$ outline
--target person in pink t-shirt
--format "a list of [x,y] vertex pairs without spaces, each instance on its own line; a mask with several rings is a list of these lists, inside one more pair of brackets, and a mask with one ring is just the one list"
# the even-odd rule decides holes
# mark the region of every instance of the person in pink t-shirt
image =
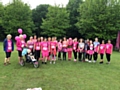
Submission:
[[33,55],[34,51],[33,52],[34,45],[34,41],[32,35],[28,41],[27,40],[27,45],[28,49],[30,49]]
[[20,63],[21,64],[23,60],[22,55],[22,51],[23,49],[26,45],[23,35],[21,35],[19,36],[20,40],[17,40],[16,45],[18,53],[19,64]]
[[74,60],[76,63],[77,59],[77,55],[78,45],[77,38],[75,38],[73,44],[73,48]]
[[87,62],[91,63],[92,61],[92,57],[94,53],[94,46],[92,40],[90,40],[89,48],[87,52],[89,55],[89,61]]
[[63,56],[63,60],[66,60],[66,56],[68,43],[66,37],[63,38],[62,46]]
[[106,46],[104,40],[102,40],[102,42],[99,46],[99,52],[101,60],[100,63],[101,65],[103,63],[103,59],[105,52]]
[[50,45],[50,49],[51,59],[50,63],[51,65],[53,60],[55,62],[53,62],[55,65],[57,51],[56,50],[57,42],[56,42],[54,37],[53,37]]
[[69,38],[68,41],[68,49],[67,47],[68,55],[68,59],[70,62],[72,58],[72,54],[73,48],[72,49],[73,46],[73,42],[72,38]]
[[48,45],[49,51],[48,60],[50,60],[50,47],[51,41],[51,37],[48,37]]
[[62,39],[60,39],[57,46],[58,46],[58,60],[59,60],[63,59],[61,58],[62,48]]
[[34,47],[35,55],[35,59],[40,60],[40,56],[41,46],[40,37],[39,39],[38,37],[37,42],[34,43]]
[[43,39],[45,40],[41,43],[41,47],[42,55],[43,59],[42,64],[47,64],[47,59],[49,52],[49,50],[48,43],[46,38]]
[[111,44],[111,40],[108,40],[108,43],[106,45],[106,50],[105,50],[107,61],[108,61],[107,64],[110,64],[112,51],[113,51],[113,45]]
[[14,49],[14,45],[12,39],[11,40],[12,37],[9,33],[3,43],[3,47],[6,55],[4,62],[4,65],[10,64],[10,61],[11,53]]

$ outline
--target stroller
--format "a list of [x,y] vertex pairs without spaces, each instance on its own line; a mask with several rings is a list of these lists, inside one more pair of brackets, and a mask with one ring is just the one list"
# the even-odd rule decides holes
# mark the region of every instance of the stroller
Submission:
[[[22,52],[22,56],[24,56],[26,60],[27,63],[32,63],[35,68],[38,68],[39,67],[39,63],[35,58],[33,54],[32,54],[30,49],[26,48],[24,48]],[[25,63],[24,58],[20,64],[21,66],[25,66]]]

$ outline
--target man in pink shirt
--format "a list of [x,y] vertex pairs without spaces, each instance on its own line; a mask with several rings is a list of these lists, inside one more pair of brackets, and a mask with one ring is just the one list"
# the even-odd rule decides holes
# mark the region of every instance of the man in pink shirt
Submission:
[[110,64],[111,56],[113,49],[113,45],[111,44],[111,40],[108,40],[108,43],[106,45],[106,52],[105,50],[106,54],[106,57],[108,62],[106,63],[109,64]]

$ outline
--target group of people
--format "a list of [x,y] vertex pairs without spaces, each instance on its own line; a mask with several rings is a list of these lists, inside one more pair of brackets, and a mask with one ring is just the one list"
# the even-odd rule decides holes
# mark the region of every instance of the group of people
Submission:
[[[83,40],[82,38],[78,40],[77,38],[71,39],[73,38],[68,38],[68,40],[65,36],[63,39],[59,39],[58,42],[56,37],[50,37],[46,38],[40,37],[36,38],[38,37],[35,35],[30,37],[28,41],[25,41],[23,35],[19,35],[19,40],[16,41],[16,48],[18,52],[18,56],[19,64],[23,59],[22,52],[24,48],[26,48],[30,49],[32,53],[35,57],[35,59],[40,60],[42,60],[42,64],[47,64],[48,59],[50,62],[50,64],[55,64],[57,59],[60,60],[67,60],[67,58],[70,62],[74,56],[74,61],[86,61],[90,63],[93,62],[95,63],[96,62],[98,58],[98,54],[100,54],[100,58],[101,58],[100,64],[104,63],[103,62],[104,54],[106,54],[107,62],[108,60],[107,64],[109,64],[111,59],[111,55],[113,50],[113,44],[112,46],[110,39],[106,44],[104,40],[102,40],[101,44],[98,40],[98,37],[97,39],[96,37],[94,43],[92,40],[86,39],[88,40]],[[9,34],[4,41],[4,45],[3,43],[5,54],[6,52],[5,62],[4,60],[4,65],[10,64],[10,59],[11,53],[14,49],[14,44],[11,38],[13,37]]]

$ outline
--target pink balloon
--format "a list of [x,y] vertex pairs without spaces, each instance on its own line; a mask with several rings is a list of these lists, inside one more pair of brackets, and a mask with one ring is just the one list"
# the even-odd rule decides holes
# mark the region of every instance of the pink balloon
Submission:
[[18,33],[21,34],[22,34],[23,30],[22,32],[22,29],[18,29]]
[[23,34],[24,39],[28,38],[27,37],[27,35],[25,34]]
[[19,36],[16,36],[15,39],[16,41],[20,39]]

